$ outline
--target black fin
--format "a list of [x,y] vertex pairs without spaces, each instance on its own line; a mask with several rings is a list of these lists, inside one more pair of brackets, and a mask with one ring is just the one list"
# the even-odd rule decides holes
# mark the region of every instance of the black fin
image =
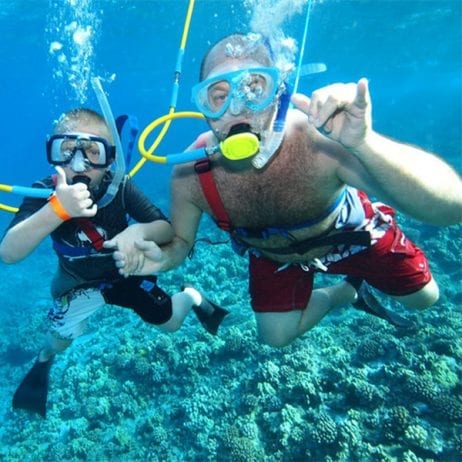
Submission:
[[355,308],[385,320],[396,327],[407,328],[414,326],[414,323],[406,318],[394,312],[383,307],[370,291],[362,278],[349,275],[344,280],[354,287],[358,295],[358,300],[351,305]]
[[371,314],[385,320],[396,327],[403,328],[409,328],[415,325],[414,323],[406,318],[392,311],[387,309],[383,306],[380,303],[369,290],[366,284],[362,284],[357,291],[358,293],[358,300],[352,304],[354,308]]
[[202,298],[202,301],[200,305],[193,305],[192,307],[198,319],[207,331],[212,334],[216,335],[219,327],[225,316],[231,312],[219,306],[212,302],[207,299],[201,294]]
[[46,417],[46,407],[48,390],[49,376],[52,361],[51,359],[45,362],[40,362],[37,360],[31,369],[24,378],[13,396],[13,409],[23,409],[40,414],[42,417]]

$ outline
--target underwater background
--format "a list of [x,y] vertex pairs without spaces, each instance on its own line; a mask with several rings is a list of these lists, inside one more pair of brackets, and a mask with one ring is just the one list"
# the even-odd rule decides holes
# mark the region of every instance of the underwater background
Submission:
[[[194,284],[231,311],[216,338],[206,333],[191,315],[177,334],[162,334],[123,308],[107,306],[91,319],[88,332],[55,360],[51,372],[47,419],[11,410],[11,397],[42,345],[50,303],[49,286],[57,262],[48,239],[21,264],[0,266],[0,460],[11,461],[356,461],[462,461],[462,309],[461,226],[442,228],[425,225],[400,215],[399,220],[407,235],[426,251],[442,293],[437,305],[427,311],[403,313],[415,322],[415,328],[400,331],[380,320],[347,307],[329,315],[318,326],[288,347],[278,350],[258,343],[247,291],[247,262],[225,245],[196,244],[194,256],[179,269],[160,276],[160,285],[171,294],[185,283]],[[300,78],[299,91],[308,93],[328,83],[355,81],[364,76],[370,80],[375,130],[437,153],[462,173],[462,3],[458,0],[315,0],[243,1],[197,0],[194,7],[182,65],[177,111],[193,110],[189,91],[197,80],[201,58],[209,46],[227,33],[252,30],[281,33],[301,44],[307,11],[310,6],[309,26],[303,63],[325,63],[328,71]],[[62,112],[82,104],[100,110],[88,79],[100,75],[114,114],[135,114],[141,128],[168,112],[188,0],[0,0],[0,85],[2,149],[0,183],[27,186],[51,172],[45,157],[45,138]],[[155,203],[168,213],[169,167],[147,162],[134,178]],[[182,151],[206,125],[201,120],[176,120],[156,152],[163,154]],[[203,221],[199,235],[218,242],[227,239],[208,219]],[[17,207],[22,198],[2,192],[0,202]],[[0,210],[0,227],[4,231],[13,214]],[[333,276],[317,278],[316,285],[329,284],[337,280]],[[382,301],[399,311],[385,296]]]

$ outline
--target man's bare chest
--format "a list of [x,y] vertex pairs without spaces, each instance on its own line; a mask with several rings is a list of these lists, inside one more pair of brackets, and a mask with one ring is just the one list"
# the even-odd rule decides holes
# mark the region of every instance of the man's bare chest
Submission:
[[[265,171],[230,172],[221,168],[213,169],[214,182],[230,219],[234,226],[257,228],[292,225],[305,222],[322,214],[332,200],[333,194],[338,186],[331,181],[327,181],[317,168],[311,170],[305,166],[287,165]],[[204,208],[208,210],[208,204],[203,204]]]

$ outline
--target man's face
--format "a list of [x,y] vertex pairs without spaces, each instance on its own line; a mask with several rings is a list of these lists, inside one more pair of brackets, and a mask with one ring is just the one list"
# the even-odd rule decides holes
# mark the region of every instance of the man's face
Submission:
[[263,67],[260,63],[251,60],[228,59],[213,67],[203,81],[195,87],[194,99],[199,108],[205,115],[210,126],[219,140],[225,139],[232,127],[238,124],[248,124],[253,132],[259,134],[268,129],[273,119],[276,110],[277,90],[279,74],[276,69]]

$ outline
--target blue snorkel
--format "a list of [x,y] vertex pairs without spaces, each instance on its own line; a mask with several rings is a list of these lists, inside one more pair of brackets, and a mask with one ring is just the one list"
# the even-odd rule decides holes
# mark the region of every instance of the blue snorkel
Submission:
[[268,141],[260,145],[259,153],[252,160],[252,164],[255,168],[260,169],[264,167],[278,150],[282,142],[284,134],[287,112],[290,105],[291,92],[288,84],[285,84],[285,89],[279,98],[279,107],[272,128],[272,132]]
[[101,82],[99,77],[93,77],[91,82],[106,122],[109,127],[116,149],[116,156],[115,160],[116,168],[113,178],[104,195],[97,203],[98,207],[104,207],[110,203],[117,193],[121,182],[125,174],[125,160],[122,146],[120,138],[114,118],[106,96],[102,87]]

